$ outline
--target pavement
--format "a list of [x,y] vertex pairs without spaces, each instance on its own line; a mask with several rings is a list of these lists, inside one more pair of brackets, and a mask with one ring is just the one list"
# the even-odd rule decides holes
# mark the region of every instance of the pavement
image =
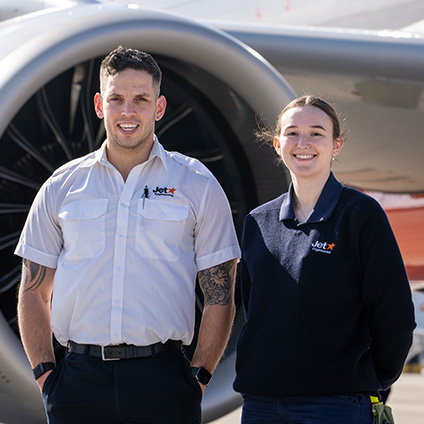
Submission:
[[[396,424],[424,424],[424,374],[418,373],[403,373],[400,378],[393,386],[387,402],[392,408],[394,417]],[[213,424],[240,424],[241,408],[239,408],[226,416],[214,421]]]

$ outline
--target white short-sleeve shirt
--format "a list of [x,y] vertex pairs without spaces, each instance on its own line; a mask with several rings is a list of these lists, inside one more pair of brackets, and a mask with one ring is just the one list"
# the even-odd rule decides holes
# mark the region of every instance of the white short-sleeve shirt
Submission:
[[202,163],[178,153],[165,151],[156,138],[149,160],[133,168],[125,183],[119,172],[108,162],[104,143],[99,150],[62,166],[45,182],[34,200],[15,252],[20,256],[38,264],[56,269],[52,305],[52,327],[57,340],[64,345],[70,340],[80,343],[104,345],[126,343],[142,346],[172,339],[189,344],[193,338],[195,317],[195,284],[197,272],[241,256],[227,199],[218,182]]

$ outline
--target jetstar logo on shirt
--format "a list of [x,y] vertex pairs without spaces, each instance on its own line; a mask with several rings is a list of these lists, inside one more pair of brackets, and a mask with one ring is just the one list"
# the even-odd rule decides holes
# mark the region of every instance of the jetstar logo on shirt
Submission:
[[157,188],[153,190],[153,193],[157,196],[167,196],[174,197],[176,189],[177,188],[159,187],[155,187]]
[[311,246],[313,251],[329,254],[333,253],[332,252],[334,247],[335,247],[335,243],[328,244],[327,242],[321,242],[317,241],[311,244]]

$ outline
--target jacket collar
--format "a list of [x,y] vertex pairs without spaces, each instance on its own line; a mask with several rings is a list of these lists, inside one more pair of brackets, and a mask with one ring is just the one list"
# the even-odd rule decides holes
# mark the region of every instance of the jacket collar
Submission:
[[[337,181],[332,172],[331,173],[323,189],[311,215],[306,222],[301,224],[307,224],[327,221],[331,216],[337,204],[344,186]],[[293,184],[291,182],[288,193],[284,194],[279,216],[279,220],[292,220],[296,219],[294,214],[293,193]]]

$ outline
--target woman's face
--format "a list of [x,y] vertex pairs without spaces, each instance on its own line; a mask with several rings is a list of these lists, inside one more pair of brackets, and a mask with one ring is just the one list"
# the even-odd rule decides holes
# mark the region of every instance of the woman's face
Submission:
[[281,132],[274,140],[274,148],[294,177],[300,178],[321,177],[325,178],[329,176],[332,157],[336,156],[340,151],[343,145],[343,138],[339,137],[333,140],[333,124],[331,119],[327,114],[317,107],[307,105],[290,109],[281,116]]

